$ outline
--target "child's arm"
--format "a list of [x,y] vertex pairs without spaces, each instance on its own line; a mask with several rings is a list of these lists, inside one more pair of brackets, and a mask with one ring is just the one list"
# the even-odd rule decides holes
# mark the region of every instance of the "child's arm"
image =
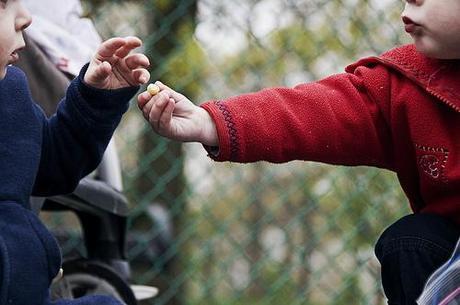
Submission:
[[219,140],[219,154],[213,158],[220,161],[228,160],[238,162],[268,161],[277,163],[295,160],[316,161],[332,164],[351,165],[369,165],[391,169],[393,165],[393,142],[390,124],[390,75],[387,69],[382,66],[376,66],[371,68],[363,67],[353,73],[336,74],[316,82],[302,84],[292,88],[281,87],[265,89],[258,92],[245,94],[222,100],[210,101],[201,105],[212,117],[215,122]]
[[197,141],[207,145],[219,147],[219,154],[210,156],[220,161],[251,162],[263,160],[277,163],[295,160],[305,160],[347,165],[372,165],[391,169],[393,165],[392,136],[389,124],[389,96],[390,88],[389,73],[383,66],[370,68],[362,67],[354,73],[344,73],[331,76],[320,81],[301,85],[291,88],[272,88],[253,93],[245,94],[222,100],[208,102],[197,107],[185,98],[178,96],[167,87],[156,96],[152,97],[146,92],[138,97],[139,106],[155,131],[164,136],[181,141]]
[[114,38],[108,40],[101,45],[88,67],[83,68],[80,74],[70,85],[65,98],[59,105],[56,114],[47,120],[39,109],[35,111],[38,118],[42,123],[42,149],[39,169],[33,191],[33,195],[44,196],[72,192],[80,179],[88,174],[98,165],[115,129],[120,121],[123,113],[128,109],[128,103],[138,90],[139,85],[148,81],[149,75],[146,69],[149,63],[147,57],[142,54],[129,54],[132,50],[140,46],[140,40],[136,38]]
[[150,124],[155,132],[162,136],[174,140],[186,142],[199,142],[209,146],[217,146],[218,142],[217,133],[214,122],[209,114],[204,109],[193,104],[189,99],[158,81],[155,83],[160,89],[159,93],[153,96],[147,91],[138,96],[138,105],[141,110],[145,118]]

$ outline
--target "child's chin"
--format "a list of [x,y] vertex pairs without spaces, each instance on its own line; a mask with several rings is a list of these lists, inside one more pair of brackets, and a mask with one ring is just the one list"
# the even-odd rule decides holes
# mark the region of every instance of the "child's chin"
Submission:
[[415,44],[417,51],[421,53],[430,58],[439,59],[459,59],[460,57],[460,49],[456,52],[455,52],[444,47],[444,48],[435,43],[429,43],[425,41],[415,41]]
[[432,48],[425,46],[427,45],[421,44],[416,42],[415,44],[417,51],[430,58],[442,59],[438,56],[440,56],[439,52],[437,52]]

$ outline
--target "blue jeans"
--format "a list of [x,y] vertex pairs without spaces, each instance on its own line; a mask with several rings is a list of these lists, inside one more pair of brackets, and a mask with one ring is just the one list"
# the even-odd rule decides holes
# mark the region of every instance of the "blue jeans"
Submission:
[[454,249],[460,234],[459,226],[438,215],[426,214],[414,214],[403,217],[386,229],[380,237],[375,248],[375,253],[381,265],[382,286],[390,305],[415,305],[417,299],[421,293],[428,278],[435,270],[448,260]]

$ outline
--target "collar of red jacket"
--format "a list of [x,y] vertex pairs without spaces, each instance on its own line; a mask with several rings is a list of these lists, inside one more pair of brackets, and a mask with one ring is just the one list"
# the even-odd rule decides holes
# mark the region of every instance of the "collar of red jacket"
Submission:
[[389,51],[378,57],[370,57],[362,59],[346,68],[346,72],[352,72],[359,66],[363,65],[368,66],[376,63],[380,63],[398,71],[413,81],[418,85],[460,113],[460,60],[441,60],[429,58],[416,51],[416,47],[412,44],[396,48]]

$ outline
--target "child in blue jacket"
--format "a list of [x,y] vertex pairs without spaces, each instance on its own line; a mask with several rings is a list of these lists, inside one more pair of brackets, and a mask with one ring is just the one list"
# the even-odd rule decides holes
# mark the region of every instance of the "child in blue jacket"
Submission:
[[[55,240],[35,214],[30,211],[29,200],[30,195],[47,196],[72,192],[80,180],[97,166],[108,143],[123,114],[127,110],[129,101],[138,90],[140,85],[148,81],[149,75],[146,69],[150,63],[144,54],[130,54],[132,50],[140,46],[142,42],[136,37],[113,38],[103,42],[89,64],[82,69],[79,75],[70,85],[55,115],[47,119],[42,110],[32,101],[25,76],[22,71],[9,65],[18,60],[18,51],[24,47],[23,31],[31,22],[30,14],[23,6],[20,0],[0,0],[0,305],[50,305],[49,286],[60,269],[61,257],[59,248]],[[57,304],[90,305],[113,305],[121,303],[109,297],[92,296],[74,300],[61,300]]]

